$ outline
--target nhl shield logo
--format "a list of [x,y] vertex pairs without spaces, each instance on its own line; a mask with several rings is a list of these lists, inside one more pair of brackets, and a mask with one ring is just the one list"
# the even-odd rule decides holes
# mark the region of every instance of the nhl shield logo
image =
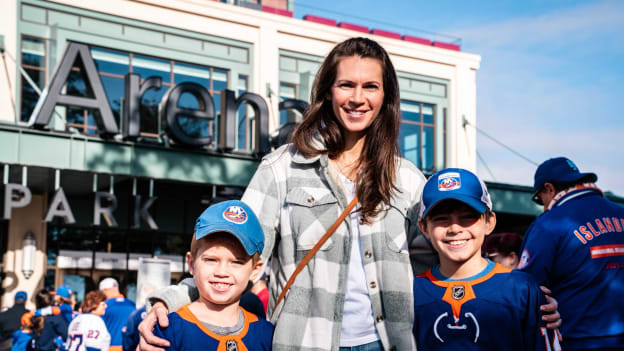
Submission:
[[465,289],[463,285],[452,286],[452,297],[457,300],[461,300],[465,295]]
[[230,340],[226,341],[226,351],[237,351],[239,350],[237,346],[237,344],[235,340]]

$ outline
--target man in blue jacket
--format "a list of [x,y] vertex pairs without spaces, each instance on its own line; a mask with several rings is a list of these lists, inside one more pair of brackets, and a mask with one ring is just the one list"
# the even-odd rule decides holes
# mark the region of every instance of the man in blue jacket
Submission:
[[533,275],[539,284],[549,287],[559,304],[559,310],[563,322],[560,330],[563,336],[562,349],[567,350],[621,350],[624,344],[624,208],[604,198],[602,192],[596,185],[597,176],[593,173],[581,173],[572,161],[563,156],[546,160],[538,167],[534,177],[534,192],[533,200],[544,207],[544,212],[530,226],[523,239],[519,268]]
[[99,283],[99,290],[105,294],[107,298],[106,302],[107,308],[105,313],[102,317],[111,336],[109,351],[123,351],[122,344],[122,328],[126,323],[130,314],[135,310],[135,303],[125,297],[120,293],[118,281],[111,277],[107,277]]
[[11,349],[11,339],[14,332],[20,328],[20,321],[23,314],[30,311],[25,308],[25,304],[27,299],[27,293],[23,291],[19,291],[15,294],[14,301],[14,305],[10,308],[0,313],[0,351],[6,351]]

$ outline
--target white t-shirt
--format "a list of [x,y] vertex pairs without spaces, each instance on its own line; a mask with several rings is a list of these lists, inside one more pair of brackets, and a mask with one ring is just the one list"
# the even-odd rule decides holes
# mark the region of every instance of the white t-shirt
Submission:
[[83,313],[73,319],[68,328],[67,351],[107,351],[110,345],[111,337],[101,317],[91,313]]
[[[352,242],[350,256],[348,275],[348,279],[346,287],[341,332],[340,347],[350,347],[367,344],[376,341],[380,339],[375,327],[372,310],[372,306],[368,291],[367,283],[362,259],[360,245],[359,214],[355,212],[350,213],[351,224]],[[353,182],[341,174],[339,174],[344,186],[348,203],[356,196],[356,188]]]

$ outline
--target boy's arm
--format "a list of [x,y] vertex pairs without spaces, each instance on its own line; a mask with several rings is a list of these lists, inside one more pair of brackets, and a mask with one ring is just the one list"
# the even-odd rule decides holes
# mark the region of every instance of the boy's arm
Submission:
[[193,278],[186,278],[177,285],[163,288],[156,291],[149,295],[146,300],[146,310],[148,313],[144,320],[139,324],[138,329],[140,335],[138,351],[162,351],[171,346],[167,340],[157,336],[154,327],[161,328],[161,334],[169,326],[168,313],[176,311],[186,304],[195,300],[199,297],[195,282]]
[[146,299],[146,310],[149,314],[154,303],[159,302],[159,301],[165,304],[169,312],[173,312],[187,304],[199,298],[198,291],[193,278],[186,278],[177,285],[169,286],[152,292]]
[[61,306],[49,306],[41,308],[36,310],[33,316],[35,317],[44,316],[54,315],[58,315],[62,313],[61,309],[63,305]]
[[546,304],[546,300],[542,292],[537,284],[533,282],[529,282],[529,292],[528,305],[524,328],[525,344],[528,350],[545,351],[560,351],[561,349],[558,336],[558,330],[548,329],[542,318],[542,313],[540,310],[540,306]]

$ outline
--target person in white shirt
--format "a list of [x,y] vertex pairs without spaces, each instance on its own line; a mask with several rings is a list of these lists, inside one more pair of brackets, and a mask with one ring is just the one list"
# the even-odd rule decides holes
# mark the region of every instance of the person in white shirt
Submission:
[[99,291],[91,291],[85,295],[81,308],[81,314],[74,319],[72,321],[68,328],[67,351],[108,351],[110,345],[111,337],[101,317],[106,312],[106,295]]

